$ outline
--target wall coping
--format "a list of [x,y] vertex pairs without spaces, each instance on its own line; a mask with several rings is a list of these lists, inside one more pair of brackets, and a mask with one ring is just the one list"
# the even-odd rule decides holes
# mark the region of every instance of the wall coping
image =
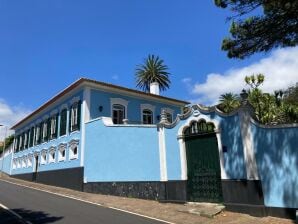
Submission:
[[[204,106],[200,104],[193,104],[195,105],[191,105],[190,109],[184,114],[177,114],[176,118],[175,119],[172,123],[165,123],[161,122],[157,125],[160,127],[164,127],[170,129],[175,127],[181,120],[185,120],[189,118],[192,115],[196,117],[200,115],[200,113],[211,113],[216,112],[214,113],[223,117],[229,117],[234,116],[244,110],[246,110],[249,112],[246,107],[245,105],[238,108],[234,111],[230,113],[225,113],[219,110],[216,106],[208,107]],[[280,124],[272,125],[274,124],[267,125],[269,124],[261,124],[252,117],[250,113],[246,113],[248,117],[249,115],[250,117],[250,122],[258,127],[267,129],[288,128],[298,128],[298,123],[286,124]],[[199,113],[196,112],[198,111]]]
[[92,123],[97,121],[102,120],[102,123],[107,127],[132,127],[149,128],[157,128],[157,125],[151,125],[145,124],[147,125],[141,124],[113,124],[113,122],[111,118],[109,117],[100,117],[96,118],[86,122],[84,123],[87,124]]

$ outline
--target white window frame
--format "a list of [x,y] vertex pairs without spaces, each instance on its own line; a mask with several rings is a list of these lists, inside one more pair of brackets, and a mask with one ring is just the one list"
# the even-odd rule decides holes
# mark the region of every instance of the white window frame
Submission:
[[57,125],[57,121],[56,116],[59,116],[56,114],[52,116],[51,119],[50,126],[51,124],[50,133],[50,139],[53,139],[53,136],[56,135],[57,137],[56,129]]
[[26,149],[26,147],[28,139],[28,133],[27,135],[28,131],[27,129],[24,133],[24,149]]
[[45,134],[48,138],[47,128],[48,130],[48,124],[47,120],[44,120],[44,121],[42,125],[42,134],[43,132],[42,137],[42,142],[45,142]]
[[27,157],[25,156],[23,157],[22,158],[21,163],[21,167],[24,168],[28,167],[27,166]]
[[20,136],[19,139],[19,149],[18,150],[20,151],[22,147],[23,139],[22,134],[18,135]]
[[[71,140],[69,143],[69,160],[71,160],[78,159],[79,149],[79,140]],[[77,148],[77,152],[78,153],[74,154],[74,149]]]
[[[60,144],[58,147],[58,161],[60,162],[61,161],[65,161],[66,159],[66,153],[67,145],[65,144]],[[63,157],[62,152],[63,150],[65,153],[65,154]]]
[[27,167],[32,167],[33,160],[33,156],[32,155],[28,155],[27,160]]
[[113,121],[113,106],[118,104],[119,105],[123,106],[125,111],[124,110],[124,115],[123,120],[126,119],[127,119],[128,115],[128,105],[129,101],[126,100],[121,98],[110,98],[110,103],[111,117]]
[[38,142],[40,135],[40,130],[41,132],[40,127],[40,123],[36,125],[35,128],[35,141],[34,144],[36,145],[41,143],[38,143]]
[[56,148],[54,147],[52,147],[49,149],[48,158],[49,156],[48,161],[50,163],[55,163],[56,161],[56,156],[57,152],[56,154]]
[[47,164],[47,152],[48,151],[44,150],[40,153],[40,164],[43,165]]

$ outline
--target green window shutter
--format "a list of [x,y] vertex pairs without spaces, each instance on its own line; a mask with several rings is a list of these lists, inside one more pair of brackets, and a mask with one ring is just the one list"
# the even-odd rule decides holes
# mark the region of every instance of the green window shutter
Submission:
[[56,114],[55,117],[56,123],[55,132],[53,137],[56,138],[57,138],[58,128],[58,114]]
[[69,123],[68,122],[69,126],[68,124],[69,132],[70,134],[71,130],[72,127],[71,126],[72,112],[73,106],[72,105],[69,111],[69,119],[68,121]]
[[30,143],[29,145],[30,137],[30,129],[28,129],[27,134],[27,141],[26,148],[29,148],[30,146],[29,147]]
[[39,133],[38,144],[40,144],[42,139],[42,128],[43,126],[41,122],[39,125]]
[[19,136],[17,136],[16,139],[16,146],[15,150],[17,153],[19,146]]
[[80,130],[81,118],[81,108],[82,104],[81,101],[79,101],[77,106],[78,108],[77,123],[77,129]]
[[41,139],[40,137],[40,143],[42,143],[44,139],[43,132],[44,122],[42,122],[40,126],[40,135]]
[[46,140],[47,142],[50,138],[51,140],[51,135],[50,137],[51,133],[51,119],[50,117],[47,121],[47,131]]
[[67,109],[63,109],[60,114],[60,136],[62,136],[66,134],[66,130],[67,118]]

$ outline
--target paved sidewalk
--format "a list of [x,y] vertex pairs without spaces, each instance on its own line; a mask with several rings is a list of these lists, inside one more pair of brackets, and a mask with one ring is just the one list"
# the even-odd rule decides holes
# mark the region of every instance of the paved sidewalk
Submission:
[[243,214],[228,212],[224,211],[212,218],[203,217],[199,215],[186,212],[184,211],[195,209],[196,205],[190,204],[182,205],[184,204],[164,203],[160,203],[156,201],[138,199],[121,197],[104,195],[81,192],[68,189],[30,182],[4,176],[1,179],[11,182],[51,192],[65,195],[100,204],[107,207],[113,207],[164,220],[178,224],[216,224],[220,223],[235,224],[254,224],[258,223],[267,224],[292,224],[296,221],[290,220],[271,217],[258,218]]

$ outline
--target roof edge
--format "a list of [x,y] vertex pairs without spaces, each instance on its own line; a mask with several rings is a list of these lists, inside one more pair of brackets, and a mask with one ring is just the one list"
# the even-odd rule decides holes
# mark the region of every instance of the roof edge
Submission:
[[186,105],[191,103],[189,102],[172,98],[153,94],[125,87],[108,83],[98,81],[82,77],[72,83],[64,89],[43,104],[31,113],[15,124],[9,129],[13,130],[14,129],[43,110],[60,98],[74,89],[84,83],[89,84],[87,83],[94,84],[104,86],[110,88],[118,89],[129,92],[134,93],[141,94],[139,95],[148,96],[157,99],[162,99],[174,102],[174,103],[179,104]]

